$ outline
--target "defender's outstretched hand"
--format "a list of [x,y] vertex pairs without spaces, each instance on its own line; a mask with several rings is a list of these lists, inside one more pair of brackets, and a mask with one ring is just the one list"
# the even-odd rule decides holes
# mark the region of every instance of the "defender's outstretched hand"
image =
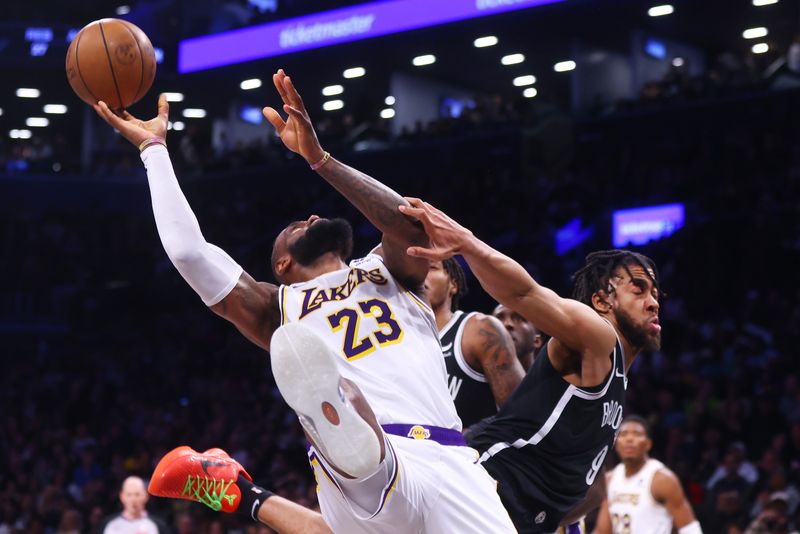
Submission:
[[265,107],[262,111],[265,117],[273,126],[288,149],[302,156],[310,165],[322,160],[325,153],[321,147],[301,97],[295,88],[289,76],[282,69],[273,75],[273,82],[283,102],[283,111],[289,115],[285,121],[273,107]]
[[400,205],[399,209],[403,214],[411,216],[417,219],[421,222],[430,241],[430,247],[411,246],[407,250],[407,254],[411,256],[420,257],[435,261],[440,261],[459,254],[463,253],[465,247],[473,237],[472,232],[459,224],[443,212],[430,204],[419,199],[406,197],[411,206]]
[[110,125],[119,131],[122,136],[137,147],[145,140],[155,137],[166,139],[168,122],[169,106],[165,94],[161,94],[158,99],[158,116],[148,121],[143,121],[123,110],[119,116],[109,109],[105,102],[100,101],[93,106],[98,115]]

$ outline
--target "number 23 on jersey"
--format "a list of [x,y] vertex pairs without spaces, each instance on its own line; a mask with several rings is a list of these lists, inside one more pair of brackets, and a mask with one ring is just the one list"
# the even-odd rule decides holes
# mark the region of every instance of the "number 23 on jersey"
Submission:
[[[382,300],[374,298],[357,302],[357,308],[344,308],[328,316],[327,319],[333,331],[337,332],[344,329],[344,335],[342,352],[348,360],[354,360],[366,356],[372,352],[379,346],[385,346],[401,342],[403,335],[403,330],[396,320],[388,303]],[[360,330],[362,317],[371,318],[376,324],[377,328],[362,338]]]

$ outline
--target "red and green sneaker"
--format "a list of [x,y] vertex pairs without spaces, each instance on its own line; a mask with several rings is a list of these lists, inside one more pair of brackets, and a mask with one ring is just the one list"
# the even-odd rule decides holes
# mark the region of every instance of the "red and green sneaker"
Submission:
[[156,496],[189,500],[202,503],[215,511],[232,512],[237,510],[242,499],[241,489],[236,482],[240,474],[252,483],[252,478],[240,464],[221,449],[215,448],[200,453],[187,446],[181,446],[171,451],[161,459],[154,472],[149,485],[149,493]]

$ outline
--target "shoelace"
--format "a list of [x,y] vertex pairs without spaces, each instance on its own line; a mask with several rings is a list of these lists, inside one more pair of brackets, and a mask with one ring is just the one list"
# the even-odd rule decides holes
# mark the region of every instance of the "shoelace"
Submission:
[[231,506],[236,498],[235,494],[228,495],[227,492],[233,481],[217,480],[213,478],[199,476],[195,477],[190,474],[187,478],[182,494],[191,497],[204,504],[215,511],[219,511],[222,507],[222,499],[226,499]]

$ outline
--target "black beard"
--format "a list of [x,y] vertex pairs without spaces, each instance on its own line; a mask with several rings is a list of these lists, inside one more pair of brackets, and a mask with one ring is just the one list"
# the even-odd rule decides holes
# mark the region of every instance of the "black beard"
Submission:
[[353,231],[349,222],[341,218],[321,219],[313,223],[300,238],[289,247],[289,251],[294,260],[303,266],[307,267],[315,263],[320,257],[329,252],[335,252],[344,260],[351,255],[353,246]]
[[643,349],[651,352],[660,350],[661,342],[660,332],[654,335],[649,334],[648,324],[643,327],[636,325],[631,317],[627,313],[620,309],[615,309],[614,312],[617,323],[621,333],[633,347]]

